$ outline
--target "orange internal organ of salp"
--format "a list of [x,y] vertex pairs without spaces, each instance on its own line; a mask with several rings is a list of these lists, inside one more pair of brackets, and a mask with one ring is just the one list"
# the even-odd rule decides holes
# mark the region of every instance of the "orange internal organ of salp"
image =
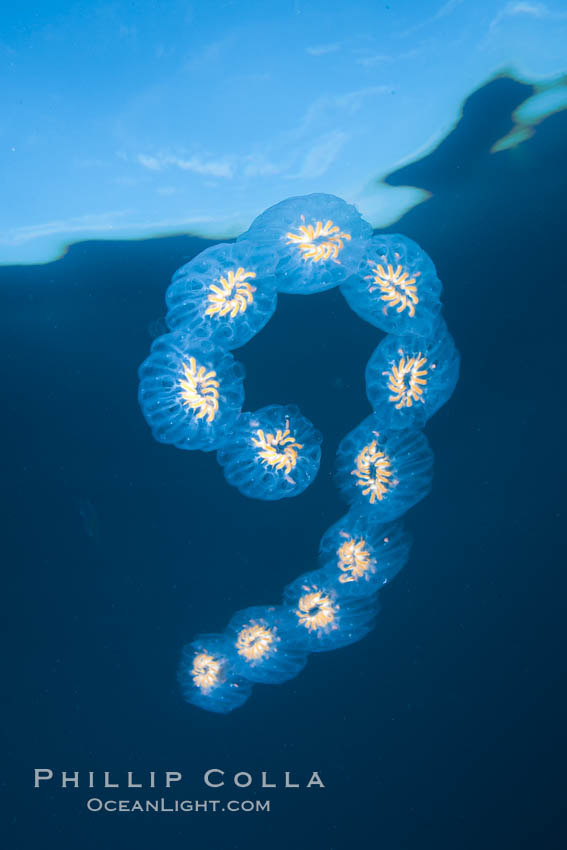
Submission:
[[424,402],[423,394],[427,381],[427,358],[420,353],[411,357],[406,357],[402,355],[398,363],[394,364],[390,370],[383,373],[388,379],[388,388],[392,393],[388,401],[395,403],[396,409],[412,406],[414,402]]
[[236,271],[230,270],[227,275],[219,278],[219,285],[211,284],[208,299],[209,305],[205,312],[205,316],[216,316],[223,317],[227,315],[234,319],[240,313],[244,313],[253,300],[253,293],[257,290],[247,281],[256,277],[256,272],[247,272],[240,266]]
[[274,433],[265,433],[261,428],[256,432],[256,436],[252,438],[252,444],[259,449],[258,454],[262,462],[278,471],[283,470],[288,476],[296,465],[298,460],[297,452],[303,448],[302,444],[297,443],[291,435],[289,428],[289,423],[286,419],[285,429],[279,429]]
[[295,612],[298,618],[299,624],[304,627],[309,631],[314,631],[331,626],[333,628],[337,609],[330,597],[322,591],[318,590],[313,590],[301,596],[298,602],[298,608]]
[[[385,301],[385,310],[391,307],[396,307],[396,311],[400,313],[407,309],[409,316],[413,318],[415,314],[415,306],[418,302],[416,279],[421,272],[416,272],[414,276],[403,270],[403,265],[397,264],[395,268],[392,264],[369,263],[373,270],[371,275],[365,277],[373,282],[369,288],[369,292],[379,291],[381,300]],[[398,260],[399,255],[395,255]]]
[[219,682],[221,670],[221,662],[205,651],[194,656],[191,674],[195,686],[204,691],[209,690]]
[[302,224],[297,228],[297,232],[287,232],[286,236],[288,240],[286,244],[298,247],[305,261],[318,262],[330,259],[340,264],[338,257],[344,246],[344,240],[351,241],[351,235],[340,230],[339,226],[335,225],[332,220],[328,220],[324,225],[322,221],[318,221],[314,224],[305,224],[305,216],[301,215]]
[[341,545],[337,552],[338,560],[338,566],[341,571],[338,582],[345,583],[356,581],[363,576],[370,569],[371,563],[370,553],[366,547],[366,541],[362,538],[358,540],[348,537],[346,541]]
[[250,661],[259,660],[272,650],[275,638],[274,635],[274,630],[258,623],[252,623],[240,630],[236,642],[236,647],[239,654]]
[[218,389],[219,383],[216,379],[216,372],[198,365],[195,357],[189,357],[188,362],[182,362],[184,377],[179,382],[183,403],[195,412],[197,420],[204,419],[210,424],[214,420],[219,408],[219,394]]
[[382,500],[392,485],[391,476],[392,478],[391,464],[387,455],[379,449],[377,440],[373,440],[370,444],[364,447],[357,456],[355,460],[355,469],[350,473],[358,479],[356,485],[362,487],[363,496],[368,496],[371,504]]

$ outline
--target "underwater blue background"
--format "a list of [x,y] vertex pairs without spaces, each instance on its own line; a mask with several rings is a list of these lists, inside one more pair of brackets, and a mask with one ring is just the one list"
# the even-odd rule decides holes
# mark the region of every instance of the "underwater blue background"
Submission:
[[[564,347],[565,140],[567,113],[552,115],[520,146],[491,155],[489,148],[512,128],[511,112],[529,95],[529,86],[503,77],[472,94],[455,129],[432,153],[388,176],[389,184],[419,186],[433,195],[388,230],[414,238],[432,257],[444,283],[445,318],[462,354],[462,374],[454,396],[425,428],[436,456],[433,493],[406,516],[415,540],[410,562],[381,595],[382,609],[375,632],[356,645],[311,659],[305,672],[284,686],[258,687],[245,707],[223,718],[183,704],[174,677],[181,646],[197,632],[221,630],[237,608],[278,601],[283,585],[313,565],[321,534],[345,511],[330,478],[340,438],[369,412],[364,390],[364,366],[382,334],[353,315],[337,290],[311,296],[280,296],[277,314],[264,330],[236,354],[246,365],[246,408],[293,403],[325,434],[320,476],[301,497],[273,504],[247,500],[227,485],[213,455],[177,451],[154,442],[137,406],[137,368],[162,326],[164,290],[174,270],[212,242],[188,236],[137,242],[77,243],[55,264],[0,268],[0,329],[6,410],[2,425],[6,462],[3,497],[7,646],[8,716],[4,722],[9,850],[44,847],[344,848],[363,845],[388,849],[564,847],[564,620],[565,577],[562,362]],[[191,799],[272,799],[270,814],[88,814],[84,805],[89,789],[32,788],[34,767],[73,771],[181,770],[186,782],[171,795]],[[300,783],[319,770],[326,789],[206,792],[200,776],[211,767],[280,777],[289,769]]]

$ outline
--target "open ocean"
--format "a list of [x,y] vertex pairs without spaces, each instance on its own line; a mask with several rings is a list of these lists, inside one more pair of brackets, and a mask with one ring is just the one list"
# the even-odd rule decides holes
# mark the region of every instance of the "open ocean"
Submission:
[[[220,848],[382,848],[386,850],[564,849],[564,783],[565,693],[565,331],[566,111],[548,117],[522,145],[494,154],[489,148],[512,128],[511,112],[531,93],[529,85],[501,77],[472,94],[455,129],[432,153],[388,176],[389,184],[423,187],[433,195],[389,229],[415,239],[434,260],[444,287],[445,317],[462,355],[461,377],[453,398],[425,427],[435,454],[434,491],[405,517],[415,540],[409,563],[382,593],[377,627],[364,641],[311,659],[305,672],[282,686],[258,686],[244,707],[222,717],[184,704],[175,681],[180,648],[197,633],[221,630],[236,609],[278,601],[284,584],[313,565],[320,536],[344,511],[331,478],[337,442],[369,412],[364,389],[364,365],[383,334],[350,312],[338,290],[302,297],[281,295],[275,318],[236,355],[246,366],[246,407],[251,410],[268,403],[295,403],[324,434],[322,466],[316,481],[298,498],[275,503],[248,500],[226,484],[213,453],[183,452],[155,443],[137,405],[137,369],[154,337],[165,331],[163,297],[172,272],[211,243],[192,236],[137,241],[77,243],[56,263],[0,268],[3,384],[3,540],[7,714],[3,724],[9,850],[36,848]],[[270,813],[96,814],[86,811],[85,800],[102,794],[85,786],[88,770],[148,777],[149,770],[183,772],[183,788],[135,792],[146,798],[271,800]],[[79,789],[33,788],[33,768],[79,771],[84,779]],[[226,771],[226,789],[206,789],[201,776],[212,767]],[[283,789],[285,771],[302,787],[317,770],[326,788]],[[230,778],[241,770],[255,777],[251,788],[235,789]],[[280,787],[264,791],[259,784],[262,770]],[[113,796],[132,798],[123,787]]]

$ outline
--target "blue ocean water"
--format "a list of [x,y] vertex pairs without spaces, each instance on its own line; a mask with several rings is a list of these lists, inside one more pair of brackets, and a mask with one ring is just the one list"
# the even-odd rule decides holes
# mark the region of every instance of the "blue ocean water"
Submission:
[[[303,297],[281,295],[274,320],[237,354],[247,369],[247,408],[293,403],[324,433],[321,473],[302,496],[274,504],[247,500],[227,485],[212,455],[176,451],[153,441],[136,404],[137,368],[162,323],[164,290],[173,271],[210,243],[193,237],[72,245],[65,257],[51,265],[0,268],[4,307],[0,315],[5,397],[4,557],[9,637],[6,742],[9,848],[53,847],[344,848],[363,844],[388,850],[436,848],[563,848],[564,653],[562,647],[565,591],[562,379],[565,297],[562,259],[567,181],[563,162],[567,114],[551,115],[523,145],[494,155],[489,148],[512,127],[511,113],[529,94],[529,86],[501,78],[470,96],[458,126],[433,153],[389,176],[389,184],[424,187],[433,196],[389,229],[415,239],[433,257],[444,285],[445,317],[462,355],[462,374],[453,398],[426,426],[436,456],[433,493],[406,517],[415,540],[410,562],[384,592],[377,629],[360,643],[310,660],[307,670],[285,686],[257,688],[245,707],[223,718],[183,704],[174,682],[180,647],[196,633],[221,630],[235,609],[278,601],[283,585],[313,565],[320,536],[344,511],[330,477],[339,439],[369,412],[364,389],[364,365],[382,335],[350,312],[337,290]],[[271,813],[93,814],[84,808],[91,789],[32,788],[36,768],[103,773],[182,771],[184,799],[271,799]],[[206,790],[201,775],[211,767],[255,776],[251,789]],[[261,790],[261,771],[281,786],[287,770],[301,786],[318,770],[326,788]]]

